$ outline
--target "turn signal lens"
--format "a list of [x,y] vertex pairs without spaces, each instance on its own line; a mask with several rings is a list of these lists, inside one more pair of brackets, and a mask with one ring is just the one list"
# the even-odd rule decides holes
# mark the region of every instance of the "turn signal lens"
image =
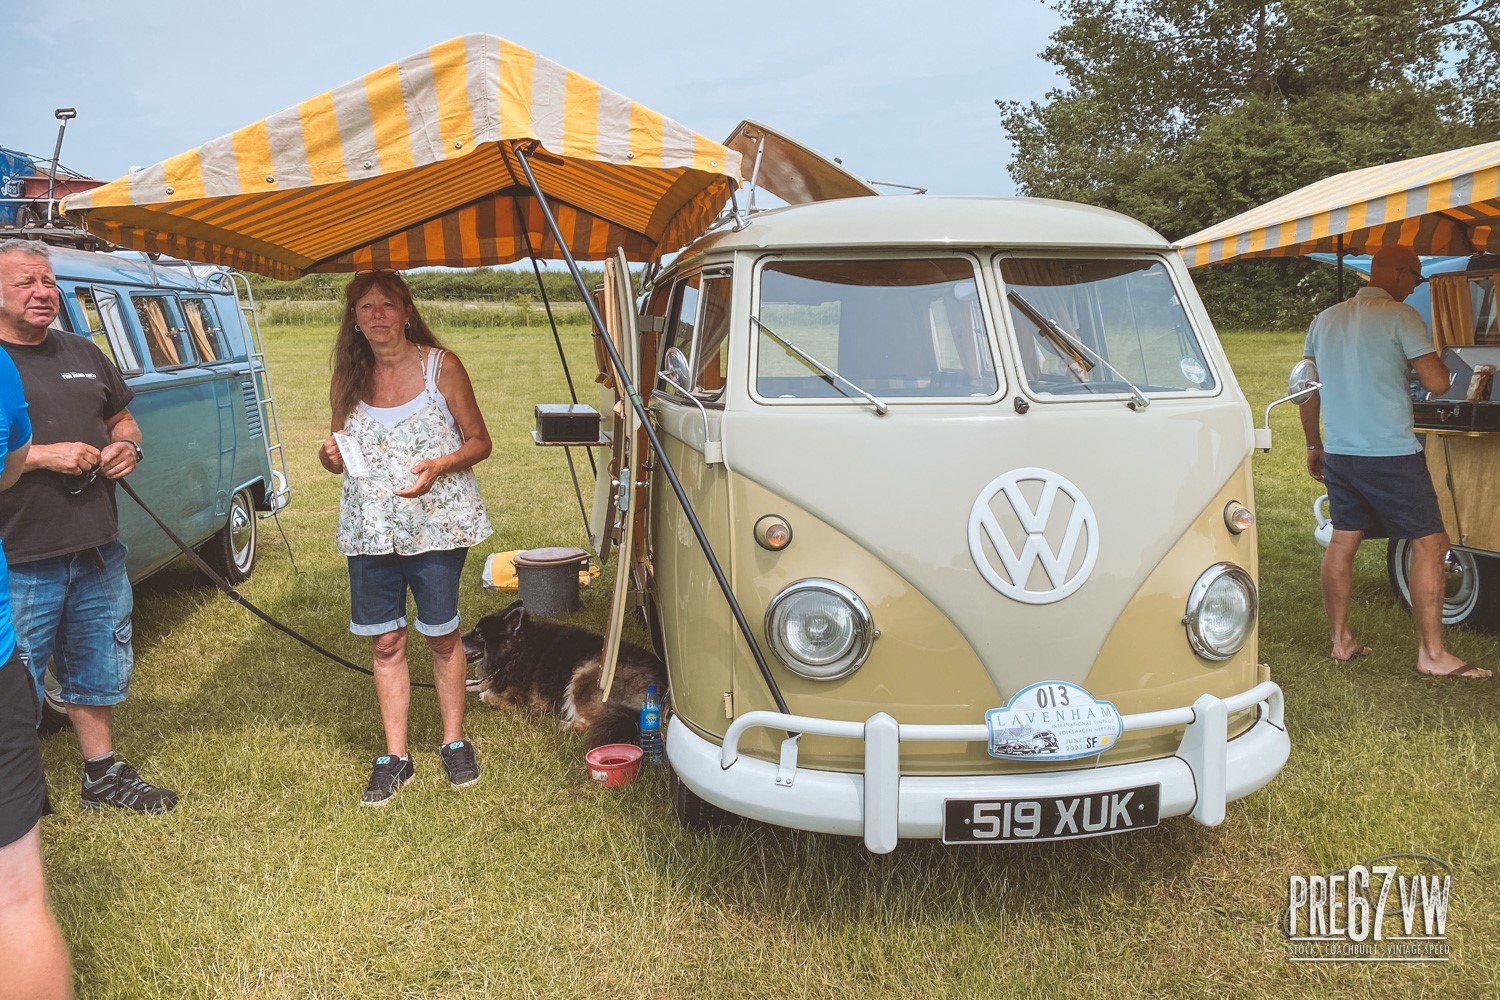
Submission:
[[1224,510],[1224,519],[1227,527],[1233,534],[1241,534],[1255,523],[1255,516],[1251,510],[1237,501],[1231,501]]
[[754,527],[754,533],[757,543],[762,547],[771,551],[781,551],[789,545],[792,538],[792,528],[785,519],[776,515],[765,515],[758,520]]

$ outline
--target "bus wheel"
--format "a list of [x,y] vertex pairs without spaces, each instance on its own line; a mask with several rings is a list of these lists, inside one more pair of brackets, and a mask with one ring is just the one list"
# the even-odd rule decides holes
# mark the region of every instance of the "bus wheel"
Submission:
[[250,576],[256,560],[257,521],[253,498],[248,490],[241,490],[233,496],[226,525],[204,545],[202,552],[207,562],[231,583],[241,582]]
[[668,764],[668,776],[674,815],[680,825],[686,829],[696,831],[709,831],[737,824],[742,818],[707,802],[694,793],[679,779],[674,770]]
[[[1463,550],[1450,549],[1444,559],[1444,599],[1442,615],[1444,625],[1468,628],[1486,632],[1500,631],[1500,560]],[[1391,586],[1403,608],[1411,610],[1409,574],[1410,570],[1411,548],[1409,540],[1393,539],[1387,545],[1387,567]]]

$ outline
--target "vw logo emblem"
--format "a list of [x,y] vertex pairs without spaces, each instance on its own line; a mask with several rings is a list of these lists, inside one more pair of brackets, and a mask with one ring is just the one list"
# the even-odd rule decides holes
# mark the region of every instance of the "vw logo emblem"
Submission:
[[[1059,474],[1041,468],[1021,468],[1000,475],[982,490],[970,513],[968,528],[969,549],[978,569],[989,584],[1006,597],[1028,604],[1051,604],[1068,597],[1085,583],[1095,564],[1098,552],[1098,525],[1093,509],[1078,487]],[[1039,565],[1045,581],[1032,580]],[[1012,537],[1022,538],[1019,551],[1012,545]],[[1026,496],[1027,491],[1038,496],[1035,505]],[[1023,490],[1023,484],[1040,484],[1039,492],[1035,485]]]

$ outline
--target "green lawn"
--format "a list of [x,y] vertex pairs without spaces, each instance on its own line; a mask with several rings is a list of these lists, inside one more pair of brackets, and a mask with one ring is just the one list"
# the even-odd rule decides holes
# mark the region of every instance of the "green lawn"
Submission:
[[[1293,757],[1281,777],[1210,830],[1180,818],[1146,834],[1065,844],[962,850],[911,841],[883,858],[848,840],[756,826],[700,837],[675,826],[661,773],[609,792],[590,785],[581,763],[582,743],[549,721],[473,707],[469,729],[486,771],[481,785],[450,793],[436,758],[437,714],[430,692],[415,692],[411,725],[418,777],[386,810],[356,806],[380,732],[370,680],[332,665],[228,603],[181,564],[137,588],[135,687],[117,715],[117,746],[150,777],[182,791],[182,805],[166,818],[78,812],[79,752],[70,734],[48,738],[44,753],[57,814],[42,826],[52,897],[74,959],[80,997],[317,997],[1384,996],[1475,997],[1500,995],[1500,873],[1492,828],[1500,799],[1500,685],[1418,679],[1410,623],[1389,596],[1380,547],[1361,555],[1354,626],[1377,653],[1353,667],[1328,661],[1309,506],[1319,488],[1300,470],[1304,451],[1291,406],[1275,413],[1278,449],[1255,458],[1261,536],[1262,656],[1286,691]],[[318,468],[314,452],[326,433],[328,329],[270,327],[267,342],[296,493],[282,520],[296,569],[271,522],[262,521],[261,565],[244,590],[258,605],[360,663],[368,646],[346,634],[346,573],[333,545],[338,481]],[[1289,964],[1277,922],[1290,874],[1323,873],[1402,849],[1448,858],[1456,868],[1448,925],[1453,961],[1431,966]],[[546,328],[448,333],[474,375],[497,452],[479,471],[498,531],[485,551],[581,542],[582,524],[560,450],[531,446],[532,404],[568,399]],[[1301,335],[1253,332],[1225,337],[1256,413],[1281,392]],[[583,400],[594,398],[587,332],[564,331]],[[478,558],[468,568],[462,607],[470,620],[507,600],[480,587]],[[1495,639],[1459,633],[1452,643],[1465,658],[1500,663]],[[609,590],[596,584],[577,620],[600,623]]]

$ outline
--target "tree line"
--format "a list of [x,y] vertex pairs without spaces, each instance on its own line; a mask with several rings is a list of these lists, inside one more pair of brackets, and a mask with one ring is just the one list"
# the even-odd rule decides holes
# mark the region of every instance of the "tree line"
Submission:
[[[449,270],[435,269],[404,272],[403,276],[418,301],[494,302],[516,305],[528,305],[542,301],[535,274],[529,269],[476,268],[467,270]],[[351,274],[312,274],[289,282],[256,275],[248,276],[257,299],[301,301],[340,301]],[[582,302],[581,295],[570,273],[564,270],[543,268],[541,275],[547,298],[554,302]],[[602,270],[580,268],[587,285],[592,288],[602,282]]]
[[[1500,38],[1500,0],[1415,0],[1386,4],[1357,0],[1059,0],[1052,5],[1066,19],[1041,55],[1059,68],[1065,83],[1035,102],[1000,101],[1003,126],[1017,152],[1008,170],[1023,194],[1097,204],[1136,217],[1174,241],[1328,175],[1493,140],[1500,122],[1496,72]],[[1216,324],[1233,327],[1301,325],[1332,300],[1333,268],[1293,259],[1208,266],[1193,273]]]

